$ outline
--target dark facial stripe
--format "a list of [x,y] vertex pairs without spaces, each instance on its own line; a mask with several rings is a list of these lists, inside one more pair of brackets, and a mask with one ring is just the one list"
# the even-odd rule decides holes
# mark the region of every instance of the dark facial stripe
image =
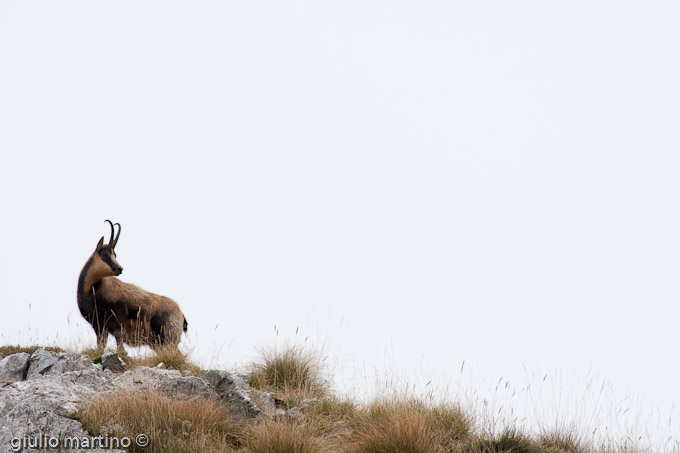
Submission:
[[105,246],[99,253],[99,254],[101,258],[111,269],[117,268],[121,265],[114,263],[114,259],[111,257],[115,256],[113,249],[109,246]]

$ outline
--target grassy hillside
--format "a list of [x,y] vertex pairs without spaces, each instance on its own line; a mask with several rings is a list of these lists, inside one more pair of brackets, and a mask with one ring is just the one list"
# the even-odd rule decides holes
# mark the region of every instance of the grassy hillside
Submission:
[[[508,452],[527,453],[552,452],[579,453],[642,452],[642,448],[625,439],[606,446],[595,444],[581,433],[568,429],[531,435],[510,426],[500,427],[485,426],[473,413],[454,402],[438,402],[431,399],[395,393],[366,402],[360,402],[334,395],[315,355],[295,346],[281,351],[263,353],[259,361],[251,365],[249,370],[251,387],[274,393],[282,408],[298,408],[293,410],[280,410],[256,420],[238,422],[232,419],[225,407],[210,399],[169,397],[155,390],[104,395],[81,405],[78,417],[91,434],[133,438],[141,432],[149,436],[149,446],[131,451],[148,452],[224,452],[301,453],[324,452],[369,453],[443,453],[447,452],[476,453]],[[166,366],[197,375],[204,372],[184,355],[170,351],[145,359],[129,359],[128,369],[143,365],[154,366],[162,361]],[[23,350],[30,352],[38,347],[0,346],[0,353],[5,355]],[[85,351],[94,359],[100,351]]]

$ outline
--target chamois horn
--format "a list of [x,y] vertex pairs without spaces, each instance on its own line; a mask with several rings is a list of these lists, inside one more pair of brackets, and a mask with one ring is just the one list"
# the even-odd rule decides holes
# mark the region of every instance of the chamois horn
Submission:
[[119,223],[115,223],[114,226],[117,225],[118,227],[118,231],[117,233],[114,241],[112,247],[113,248],[115,249],[115,247],[117,244],[121,231],[122,228],[120,224]]
[[[109,220],[108,219],[104,221],[109,223],[111,227],[111,234],[109,242],[109,244],[113,250],[115,247],[118,241],[118,239],[120,235],[121,229],[121,225],[118,223],[113,223]],[[118,231],[114,240],[115,225],[119,226],[118,227]]]

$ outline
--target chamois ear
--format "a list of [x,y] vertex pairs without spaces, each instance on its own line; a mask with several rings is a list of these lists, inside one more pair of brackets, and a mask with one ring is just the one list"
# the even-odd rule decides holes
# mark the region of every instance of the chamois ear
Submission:
[[102,236],[98,243],[96,248],[96,252],[100,251],[103,247],[103,245],[104,237]]

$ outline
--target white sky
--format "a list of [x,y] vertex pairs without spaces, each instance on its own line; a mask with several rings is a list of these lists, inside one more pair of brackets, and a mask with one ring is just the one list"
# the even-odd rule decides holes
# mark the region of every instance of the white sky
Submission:
[[0,298],[0,343],[47,341],[93,346],[96,338],[77,310],[75,294],[78,273],[102,234],[108,237],[107,217],[124,226],[116,252],[125,270],[121,278],[178,300],[190,324],[186,344],[199,359],[229,367],[253,359],[255,348],[305,339],[325,349],[345,386],[359,376],[398,374],[415,380],[457,375],[464,360],[492,383],[502,376],[521,386],[521,367],[586,376],[593,371],[619,391],[651,400],[665,414],[680,402],[680,284],[680,127],[680,5],[676,2],[129,2],[0,2]]

